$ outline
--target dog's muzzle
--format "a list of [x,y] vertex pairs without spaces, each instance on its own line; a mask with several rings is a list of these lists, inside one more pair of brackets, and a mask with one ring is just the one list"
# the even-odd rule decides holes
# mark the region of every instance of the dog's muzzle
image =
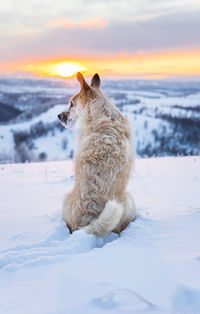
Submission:
[[58,117],[59,121],[65,128],[70,127],[72,127],[74,125],[74,121],[70,118],[69,117],[70,112],[68,111],[60,113],[57,117]]

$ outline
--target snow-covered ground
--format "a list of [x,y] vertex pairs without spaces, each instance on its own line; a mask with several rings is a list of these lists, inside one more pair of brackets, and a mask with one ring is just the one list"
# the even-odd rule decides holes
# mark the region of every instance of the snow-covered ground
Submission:
[[137,205],[138,217],[120,236],[111,234],[105,238],[98,238],[80,231],[70,234],[61,217],[62,196],[73,186],[73,167],[71,161],[27,164],[15,164],[1,165],[0,174],[0,313],[25,314],[82,314],[111,313],[115,314],[134,313],[183,313],[200,314],[200,157],[164,157],[166,158],[136,159],[136,169],[131,178],[128,188],[134,196]]

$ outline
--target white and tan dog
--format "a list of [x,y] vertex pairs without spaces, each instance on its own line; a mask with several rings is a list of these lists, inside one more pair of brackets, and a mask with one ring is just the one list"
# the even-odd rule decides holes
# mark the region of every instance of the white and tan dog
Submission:
[[98,236],[104,236],[112,231],[119,234],[136,216],[136,211],[133,198],[130,194],[126,192],[126,188],[130,175],[133,159],[130,127],[128,121],[119,111],[108,98],[103,95],[100,89],[100,79],[98,74],[93,75],[90,87],[81,73],[77,73],[77,79],[80,83],[80,92],[74,95],[70,100],[68,111],[62,113],[58,115],[60,122],[66,127],[70,126],[77,121],[79,128],[78,147],[75,158],[75,183],[72,191],[65,196],[63,207],[63,216],[71,232],[83,228],[86,232],[94,234]]

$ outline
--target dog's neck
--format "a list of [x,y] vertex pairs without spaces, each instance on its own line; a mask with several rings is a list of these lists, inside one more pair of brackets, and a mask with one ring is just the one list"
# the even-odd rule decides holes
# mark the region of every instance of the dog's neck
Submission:
[[104,96],[102,97],[98,97],[93,100],[89,103],[87,105],[87,111],[84,117],[85,121],[83,121],[84,123],[89,124],[98,123],[98,121],[107,119],[108,121],[113,120],[117,120],[117,119],[121,120],[121,114],[117,108],[115,106],[110,99]]

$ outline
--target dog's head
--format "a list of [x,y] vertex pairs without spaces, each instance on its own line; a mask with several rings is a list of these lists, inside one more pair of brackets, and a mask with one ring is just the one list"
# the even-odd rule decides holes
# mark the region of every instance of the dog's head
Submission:
[[77,74],[77,80],[79,81],[80,85],[80,92],[76,94],[69,100],[69,104],[67,110],[62,112],[58,116],[58,118],[61,124],[66,128],[74,126],[77,120],[80,118],[84,111],[86,111],[88,106],[89,106],[90,102],[98,97],[102,97],[102,94],[99,88],[100,88],[100,78],[98,74],[95,74],[92,78],[91,83],[89,86],[83,76],[79,71]]

